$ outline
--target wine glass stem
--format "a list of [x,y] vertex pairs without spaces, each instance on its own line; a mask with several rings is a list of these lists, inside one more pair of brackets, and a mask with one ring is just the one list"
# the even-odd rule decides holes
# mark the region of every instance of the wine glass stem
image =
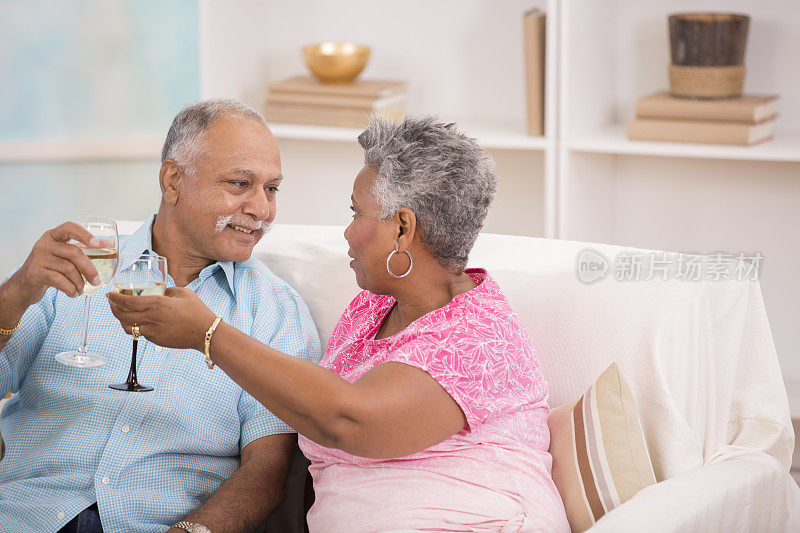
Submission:
[[138,384],[137,378],[137,374],[136,370],[137,366],[136,356],[137,356],[138,343],[138,339],[135,335],[133,338],[133,343],[131,363],[129,374],[126,383],[130,385]]
[[88,325],[90,305],[90,294],[84,294],[84,315],[83,328],[82,343],[78,350],[79,352],[83,353],[87,353],[87,345]]

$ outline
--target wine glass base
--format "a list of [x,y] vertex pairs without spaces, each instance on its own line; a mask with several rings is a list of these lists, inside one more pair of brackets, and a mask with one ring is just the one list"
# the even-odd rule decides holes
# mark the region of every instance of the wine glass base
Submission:
[[153,391],[155,388],[135,383],[123,383],[119,384],[112,384],[108,387],[115,390],[130,392],[146,392]]
[[100,355],[87,352],[81,352],[77,350],[73,350],[71,351],[61,352],[54,357],[60,363],[67,366],[82,368],[91,368],[103,366],[108,363],[108,359],[105,357]]

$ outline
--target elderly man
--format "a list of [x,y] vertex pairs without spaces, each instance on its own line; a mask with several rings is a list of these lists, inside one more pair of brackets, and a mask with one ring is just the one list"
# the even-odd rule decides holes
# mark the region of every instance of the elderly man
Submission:
[[[94,370],[60,366],[53,355],[75,344],[74,332],[81,320],[81,308],[70,299],[82,293],[84,277],[92,283],[98,272],[71,239],[88,244],[92,236],[75,223],[66,223],[43,234],[21,268],[0,287],[0,395],[15,392],[3,411],[0,426],[8,450],[0,466],[0,531],[31,532],[81,531],[170,532],[189,531],[235,532],[253,530],[282,499],[294,438],[292,431],[217,368],[211,369],[191,350],[164,349],[141,338],[139,376],[156,390],[142,395],[111,390],[107,385],[125,375],[131,342],[102,298],[92,311],[89,343],[106,347],[111,364]],[[190,288],[227,323],[287,353],[317,362],[320,356],[319,339],[307,309],[298,294],[250,255],[276,215],[276,194],[282,178],[278,148],[261,115],[242,103],[216,100],[194,104],[176,115],[164,145],[159,177],[162,197],[158,213],[145,222],[132,236],[120,238],[120,255],[129,257],[152,251],[167,258],[171,277],[167,285]]]

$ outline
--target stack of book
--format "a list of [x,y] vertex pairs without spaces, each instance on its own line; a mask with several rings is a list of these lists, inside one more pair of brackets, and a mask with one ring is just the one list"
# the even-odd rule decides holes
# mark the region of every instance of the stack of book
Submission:
[[371,116],[375,114],[399,121],[405,116],[406,100],[406,85],[405,81],[389,80],[358,80],[349,84],[324,84],[309,76],[296,76],[270,85],[265,110],[267,120],[277,122],[347,127],[363,127],[367,125]]
[[638,99],[636,110],[636,118],[628,125],[628,138],[637,140],[746,145],[752,145],[772,138],[773,132],[777,95],[746,95],[736,98],[717,100],[697,100],[673,97],[666,91]]

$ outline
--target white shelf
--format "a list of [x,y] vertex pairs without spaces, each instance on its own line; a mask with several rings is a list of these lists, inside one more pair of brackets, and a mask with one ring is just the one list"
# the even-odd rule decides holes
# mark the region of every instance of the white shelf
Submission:
[[356,142],[357,136],[361,133],[362,129],[356,128],[334,127],[324,126],[293,124],[269,122],[269,126],[274,136],[279,139],[309,140],[316,141],[349,142]]
[[[470,135],[475,136],[484,148],[512,150],[543,150],[547,147],[549,142],[547,138],[530,136],[519,130],[512,127],[505,127],[501,125],[475,124],[468,122],[456,122],[458,128]],[[300,140],[342,142],[355,142],[363,128],[350,128],[323,126],[279,123],[270,123],[270,127],[276,138]]]
[[800,162],[800,132],[784,131],[777,131],[773,139],[754,146],[742,146],[686,143],[637,141],[627,139],[626,125],[615,125],[590,134],[566,140],[566,147],[571,151],[580,152],[633,155],[741,160],[787,162]]
[[19,141],[0,141],[0,162],[6,163],[23,162],[52,162],[130,160],[155,159],[159,158],[164,139],[154,138],[140,138],[138,139],[91,140],[41,140]]
[[[161,138],[142,138],[138,139],[92,140],[48,140],[0,141],[0,162],[6,163],[21,162],[49,162],[135,160],[159,158],[163,142]],[[458,124],[459,128],[468,134],[477,137],[483,147],[493,149],[522,150],[545,150],[549,141],[543,137],[532,137],[513,129],[500,126],[482,125],[475,126]],[[340,142],[354,142],[363,129],[276,123],[270,123],[275,138]]]

